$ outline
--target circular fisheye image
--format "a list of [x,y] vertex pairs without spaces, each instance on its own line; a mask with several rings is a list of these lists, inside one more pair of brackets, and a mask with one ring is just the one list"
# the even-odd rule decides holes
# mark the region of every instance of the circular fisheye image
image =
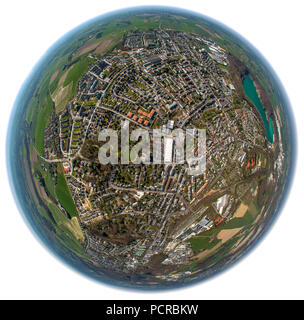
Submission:
[[269,228],[281,209],[288,190],[294,158],[294,132],[290,107],[283,88],[269,65],[253,46],[229,28],[211,19],[196,13],[180,9],[163,7],[136,7],[113,12],[96,18],[76,28],[57,41],[45,54],[34,68],[18,94],[12,113],[7,138],[7,164],[12,190],[19,208],[32,231],[50,251],[75,270],[103,283],[134,289],[172,289],[195,283],[217,274],[245,255]]

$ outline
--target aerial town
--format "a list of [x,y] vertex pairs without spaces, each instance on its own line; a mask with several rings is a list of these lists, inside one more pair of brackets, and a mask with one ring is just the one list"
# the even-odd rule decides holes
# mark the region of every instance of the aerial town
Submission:
[[[191,241],[196,237],[227,223],[233,218],[243,199],[256,194],[256,179],[264,174],[267,169],[269,146],[263,130],[263,124],[246,100],[240,98],[229,72],[229,60],[226,51],[210,39],[191,34],[160,28],[144,32],[136,31],[124,35],[122,47],[109,52],[100,59],[91,54],[95,62],[78,82],[76,97],[59,113],[53,113],[50,122],[45,131],[43,159],[48,163],[61,164],[78,213],[81,227],[85,235],[85,251],[96,262],[111,270],[122,272],[144,272],[160,265],[165,270],[172,273],[173,278],[185,274],[181,272],[176,274],[177,267],[188,263],[201,252],[194,252]],[[164,135],[163,163],[102,165],[98,160],[98,152],[104,143],[98,140],[99,131],[108,128],[119,131],[128,124],[130,131],[139,128],[150,130],[159,128]],[[199,175],[194,176],[187,173],[187,164],[175,163],[176,155],[174,137],[169,138],[173,130],[178,129],[198,128],[206,130],[206,170]],[[130,141],[130,146],[136,145],[135,141]]]

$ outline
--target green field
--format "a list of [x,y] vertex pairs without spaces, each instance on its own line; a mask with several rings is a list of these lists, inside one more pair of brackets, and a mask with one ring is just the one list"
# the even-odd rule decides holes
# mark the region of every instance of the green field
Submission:
[[212,249],[216,244],[220,242],[216,237],[222,230],[226,230],[240,228],[246,228],[251,226],[259,212],[260,212],[256,203],[252,202],[245,215],[241,218],[232,218],[228,223],[223,223],[216,228],[201,233],[188,240],[191,244],[193,252],[197,253],[204,249]]
[[70,221],[62,211],[55,205],[51,203],[50,202],[49,207],[50,211],[52,212],[53,216],[56,221],[56,227],[55,225],[57,237],[61,243],[65,246],[66,246],[75,253],[80,256],[87,259],[91,259],[89,258],[91,257],[86,254],[80,241],[76,239],[75,235],[67,228],[67,225],[70,224]]
[[39,161],[34,165],[35,170],[39,171],[43,178],[45,185],[46,190],[51,198],[54,199],[56,199],[55,190],[55,186],[52,174],[49,168],[49,164],[45,164],[46,170],[43,170]]
[[217,239],[216,239],[213,241],[211,241],[211,238],[207,236],[202,235],[198,235],[188,240],[191,243],[192,249],[194,253],[195,254],[199,253],[201,250],[206,249],[211,249],[217,244],[221,241]]
[[41,155],[43,155],[44,151],[44,135],[45,129],[47,125],[48,124],[52,109],[52,101],[51,99],[48,95],[45,99],[45,103],[39,107],[39,112],[37,118],[37,123],[35,133],[35,144],[37,152]]
[[82,76],[88,69],[94,60],[86,57],[83,57],[71,67],[71,69],[68,73],[63,84],[63,87],[65,87],[71,83],[72,82],[73,82],[72,93],[73,97],[76,94],[77,84],[80,79]]
[[60,203],[63,207],[71,216],[72,217],[77,217],[78,215],[75,204],[74,203],[72,199],[72,197],[65,179],[64,176],[59,173],[58,172],[57,180],[57,184],[55,188],[55,191],[58,199]]
[[[72,83],[72,89],[64,101],[67,101],[75,96],[78,82],[81,77],[95,60],[88,58],[88,53],[78,57],[73,62],[73,54],[89,40],[92,42],[99,42],[106,39],[113,38],[113,42],[104,53],[112,49],[122,38],[127,32],[136,30],[145,31],[158,28],[161,22],[163,28],[172,28],[181,31],[207,36],[218,43],[245,63],[248,68],[255,72],[265,89],[273,93],[271,80],[267,78],[267,72],[258,61],[245,46],[240,47],[222,28],[216,28],[216,33],[208,32],[209,23],[197,18],[186,19],[188,16],[182,17],[165,13],[142,15],[140,10],[137,15],[130,16],[128,13],[123,14],[118,18],[105,18],[98,23],[86,26],[81,33],[76,33],[75,37],[66,46],[62,45],[57,51],[55,57],[49,64],[40,82],[38,89],[37,96],[32,99],[27,115],[27,119],[29,122],[33,121],[35,144],[37,150],[42,156],[43,148],[44,130],[48,123],[49,117],[52,110],[52,101],[50,97],[50,93],[54,93],[58,86],[58,82],[63,73],[66,71],[66,67],[71,67],[62,86],[65,87]],[[57,75],[50,85],[50,79],[56,71]],[[272,99],[276,94],[271,94]]]

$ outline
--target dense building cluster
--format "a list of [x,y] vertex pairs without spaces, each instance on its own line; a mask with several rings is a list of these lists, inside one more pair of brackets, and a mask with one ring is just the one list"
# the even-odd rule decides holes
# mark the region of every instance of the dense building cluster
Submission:
[[[188,240],[231,219],[242,195],[253,188],[251,182],[252,176],[262,174],[267,162],[264,148],[266,141],[261,122],[245,100],[240,99],[232,82],[228,69],[229,64],[225,50],[212,41],[198,36],[176,31],[159,29],[148,32],[133,32],[125,35],[123,49],[112,51],[99,60],[93,54],[96,63],[84,74],[77,86],[77,95],[61,113],[53,114],[45,133],[44,157],[47,162],[63,162],[65,174],[86,238],[86,251],[95,260],[110,269],[121,271],[140,269],[156,257],[162,257],[161,263],[168,268],[173,265],[181,265],[189,261],[194,253]],[[197,176],[187,175],[187,164],[175,164],[174,138],[170,138],[164,146],[164,164],[100,165],[97,156],[102,143],[98,141],[98,132],[107,127],[121,132],[121,126],[127,119],[130,125],[130,130],[138,128],[151,129],[160,128],[167,137],[176,129],[198,128],[207,130],[206,171]]]

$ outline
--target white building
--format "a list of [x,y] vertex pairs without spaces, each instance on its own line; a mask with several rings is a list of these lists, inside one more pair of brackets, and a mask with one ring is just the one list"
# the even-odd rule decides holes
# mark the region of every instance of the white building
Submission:
[[167,126],[168,128],[172,130],[174,127],[174,120],[169,120]]
[[164,163],[172,163],[173,145],[173,138],[167,137],[165,137],[164,140]]

